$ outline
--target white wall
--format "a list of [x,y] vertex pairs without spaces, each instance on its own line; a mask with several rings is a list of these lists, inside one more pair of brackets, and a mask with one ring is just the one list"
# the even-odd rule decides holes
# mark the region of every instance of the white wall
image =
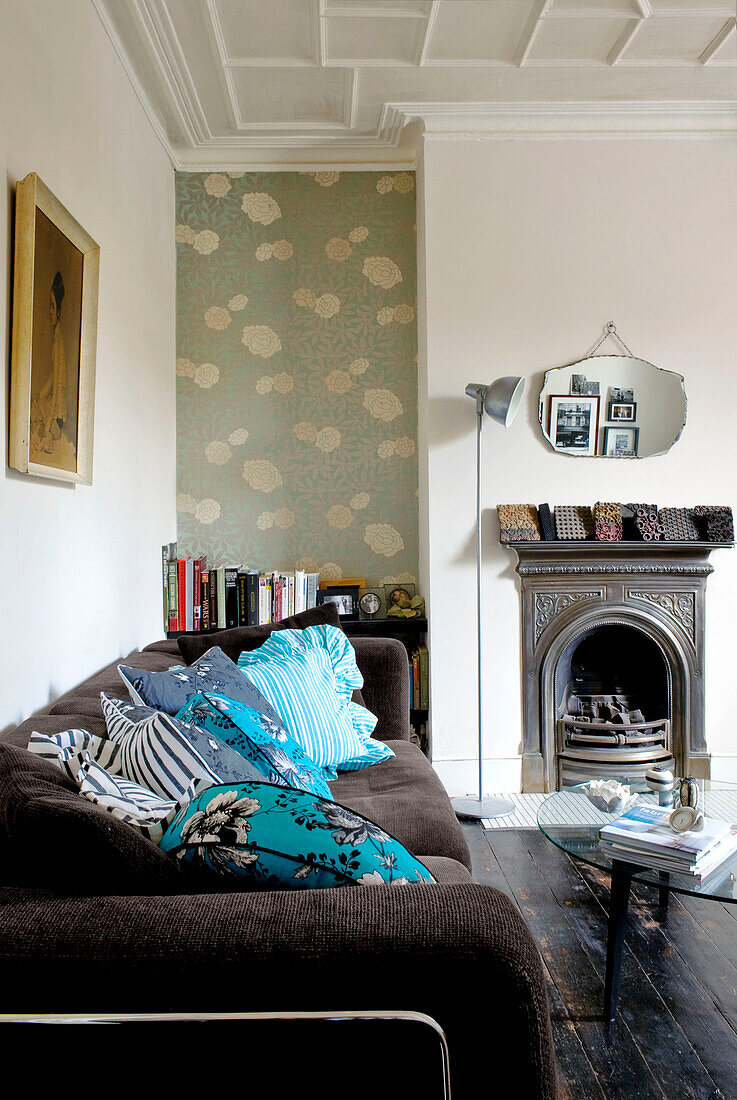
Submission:
[[[0,561],[2,565],[2,627],[0,633],[0,730],[43,706],[106,663],[161,635],[160,546],[175,537],[175,438],[173,174],[166,155],[150,127],[89,0],[2,0],[0,43],[0,157],[6,189],[6,214],[0,223],[0,307],[6,372],[10,354],[13,195],[16,181],[34,170],[101,247],[93,485],[76,487],[21,475],[7,468],[0,482]],[[6,424],[7,385],[3,385],[0,399]]]
[[[485,697],[489,791],[519,789],[521,728],[520,607],[514,552],[498,544],[498,503],[592,504],[597,500],[648,500],[665,507],[709,503],[737,506],[737,377],[735,315],[737,296],[737,141],[733,139],[461,140],[429,135],[425,137],[421,169],[420,273],[425,282],[420,342],[427,358],[420,368],[420,429],[423,538],[428,542],[421,587],[428,600],[431,625],[433,762],[452,795],[476,793],[475,564],[475,414],[464,390],[467,381],[487,382],[502,374],[526,374],[529,387],[523,407],[508,432],[487,419],[483,437],[485,626],[488,640]],[[683,435],[670,454],[634,462],[556,455],[542,438],[537,421],[537,403],[544,371],[586,355],[611,319],[635,355],[685,376],[689,418]],[[707,731],[715,778],[737,778],[737,738],[734,701],[737,551],[715,551],[707,601]],[[601,352],[621,350],[609,340]]]

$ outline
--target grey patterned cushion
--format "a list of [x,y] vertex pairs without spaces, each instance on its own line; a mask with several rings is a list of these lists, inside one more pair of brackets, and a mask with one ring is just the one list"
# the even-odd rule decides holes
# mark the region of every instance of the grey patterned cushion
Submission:
[[234,662],[218,647],[214,646],[189,666],[161,672],[150,672],[146,670],[123,665],[118,665],[118,671],[126,686],[133,703],[144,705],[171,715],[176,715],[192,697],[200,692],[209,692],[227,697],[258,711],[277,724],[282,725],[282,720],[265,697],[246,677]]

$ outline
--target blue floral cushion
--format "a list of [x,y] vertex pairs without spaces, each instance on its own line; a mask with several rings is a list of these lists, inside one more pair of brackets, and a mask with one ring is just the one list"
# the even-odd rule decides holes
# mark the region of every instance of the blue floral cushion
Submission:
[[292,787],[329,799],[331,794],[322,769],[317,766],[287,732],[281,722],[274,722],[253,708],[226,697],[206,692],[195,695],[176,716],[178,721],[194,724],[206,734],[236,751],[270,783]]
[[263,783],[245,783],[208,788],[200,793],[174,817],[161,842],[161,848],[192,868],[238,879],[248,888],[284,889],[311,889],[341,886],[426,883],[436,882],[428,870],[406,848],[375,824],[339,804],[302,792]]
[[158,673],[123,665],[118,665],[118,671],[126,686],[133,703],[142,704],[174,716],[186,705],[190,698],[199,692],[209,691],[226,696],[258,710],[271,720],[277,722],[279,718],[268,699],[264,697],[255,685],[244,677],[234,662],[218,647],[214,646],[190,666],[180,666]]
[[366,708],[350,701],[353,690],[362,686],[363,679],[356,663],[355,652],[346,635],[335,626],[323,625],[297,630],[275,631],[258,649],[241,653],[237,663],[247,678],[272,704],[288,729],[315,763],[328,769],[329,778],[335,778],[335,768],[340,769],[344,762],[365,760],[366,764],[375,762],[367,757],[366,747],[378,719]]

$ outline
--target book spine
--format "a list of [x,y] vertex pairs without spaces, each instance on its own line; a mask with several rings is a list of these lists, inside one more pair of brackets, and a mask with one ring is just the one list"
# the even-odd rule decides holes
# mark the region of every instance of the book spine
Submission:
[[258,624],[262,625],[266,623],[266,575],[260,574],[258,578]]
[[217,570],[217,625],[219,629],[226,629],[226,623],[225,581],[225,569],[221,565]]
[[248,604],[247,575],[245,571],[239,571],[237,575],[238,583],[238,625],[241,626],[247,625],[248,621]]
[[186,561],[183,557],[177,560],[177,587],[178,591],[177,600],[178,613],[177,630],[182,631],[186,629],[185,597],[186,587]]
[[317,582],[319,575],[312,573],[306,574],[307,584],[307,609],[315,608],[317,601]]
[[410,710],[414,710],[414,672],[412,663],[408,661],[409,692],[409,706]]
[[210,624],[210,571],[205,569],[201,575],[201,599],[202,617],[201,622],[203,631],[209,630]]
[[426,645],[424,643],[419,646],[420,670],[420,709],[428,709],[429,705],[429,653]]
[[201,601],[201,577],[204,558],[196,558],[193,564],[193,622],[192,629],[195,631],[201,631],[201,618],[202,614]]
[[237,568],[227,568],[224,570],[225,576],[225,612],[226,628],[230,629],[238,625],[238,572]]
[[293,574],[288,575],[288,613],[291,617],[295,612],[295,578]]
[[211,569],[210,572],[210,629],[216,629],[218,625],[218,612],[217,589],[217,569]]
[[259,618],[258,609],[259,590],[258,579],[258,573],[254,571],[250,571],[247,575],[246,587],[247,589],[247,625],[258,625]]
[[412,655],[413,677],[413,696],[415,707],[420,703],[421,697],[420,674],[420,659],[419,648],[414,648]]
[[189,631],[193,630],[194,612],[194,560],[190,557],[186,559],[185,570],[185,630]]
[[169,610],[168,621],[168,630],[173,632],[178,630],[178,604],[177,600],[178,580],[178,564],[176,558],[168,562],[168,606]]
[[166,632],[169,628],[169,603],[168,580],[168,567],[169,563],[168,552],[168,543],[162,546],[162,571],[163,617],[164,631]]
[[294,612],[298,613],[306,609],[306,603],[304,587],[305,572],[302,570],[295,570],[294,579]]

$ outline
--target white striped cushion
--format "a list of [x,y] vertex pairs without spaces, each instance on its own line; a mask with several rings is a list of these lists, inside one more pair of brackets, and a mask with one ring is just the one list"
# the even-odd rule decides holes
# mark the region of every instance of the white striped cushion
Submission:
[[396,757],[394,752],[385,742],[371,738],[364,744],[364,752],[360,757],[341,762],[338,766],[338,771],[356,771],[391,758]]
[[281,717],[288,730],[314,762],[326,769],[328,778],[335,778],[334,769],[344,762],[366,757],[366,744],[378,719],[365,708],[351,702],[352,691],[364,683],[356,664],[355,653],[346,635],[334,626],[322,625],[299,630],[274,631],[263,645],[255,650],[241,653],[238,664],[246,676],[265,696]]
[[[122,777],[112,775],[89,757],[79,769],[80,794],[116,818],[138,829],[155,844],[159,844],[166,829],[178,812],[181,804],[177,801],[162,799],[149,790]],[[194,790],[194,784],[187,793],[188,802]]]
[[164,799],[179,801],[185,798],[194,780],[205,779],[212,784],[221,783],[221,778],[192,744],[185,725],[167,714],[145,708],[146,716],[134,721],[124,712],[124,708],[135,714],[139,709],[101,693],[101,703],[110,739],[118,746],[120,754],[116,762],[116,772],[129,781],[140,785]]
[[98,737],[82,729],[72,729],[52,735],[44,735],[36,731],[32,731],[28,745],[29,751],[58,765],[68,777],[76,783],[82,757],[95,760],[104,768],[114,771],[119,749],[112,741]]

